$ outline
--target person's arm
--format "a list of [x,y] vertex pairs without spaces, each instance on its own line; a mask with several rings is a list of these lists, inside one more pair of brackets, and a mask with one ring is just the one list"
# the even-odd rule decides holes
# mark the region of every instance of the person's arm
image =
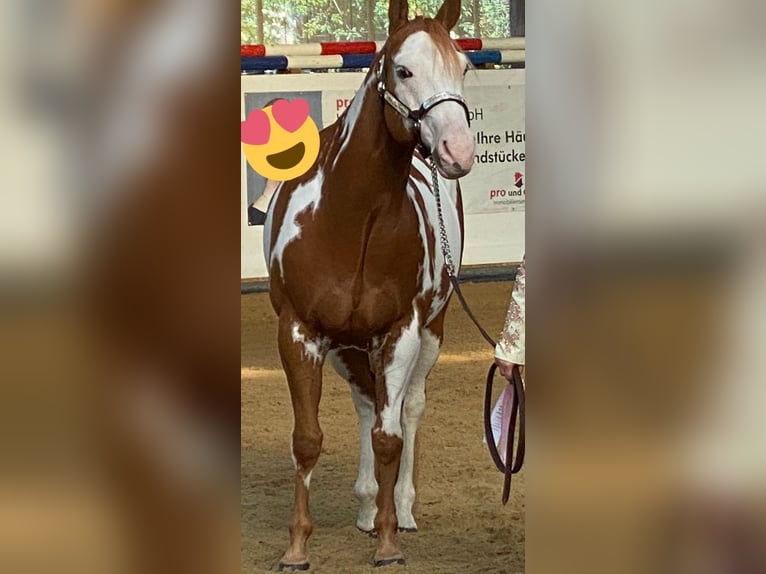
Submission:
[[525,260],[523,260],[518,270],[503,331],[495,350],[496,361],[502,375],[509,380],[511,376],[511,371],[514,364],[524,365],[525,361]]

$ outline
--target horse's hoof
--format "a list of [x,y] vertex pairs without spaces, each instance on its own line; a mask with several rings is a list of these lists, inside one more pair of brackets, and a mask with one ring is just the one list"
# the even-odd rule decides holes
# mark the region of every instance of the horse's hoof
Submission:
[[374,567],[380,567],[390,565],[392,564],[405,565],[406,563],[405,559],[400,557],[401,558],[396,558],[377,560],[374,561]]
[[305,571],[309,569],[309,564],[308,562],[296,564],[287,564],[280,562],[278,566],[278,571],[285,571],[283,570],[292,571]]
[[415,533],[418,531],[417,527],[399,527],[398,530],[399,532],[410,533]]
[[377,538],[377,531],[373,529],[371,530],[366,530],[361,528],[357,526],[357,529],[361,532],[368,535],[371,538]]

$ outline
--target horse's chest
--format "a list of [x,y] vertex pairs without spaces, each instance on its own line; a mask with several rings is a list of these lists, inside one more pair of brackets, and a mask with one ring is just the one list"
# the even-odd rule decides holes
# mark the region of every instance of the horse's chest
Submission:
[[337,205],[320,191],[321,180],[315,181],[297,189],[281,208],[278,227],[274,230],[270,261],[272,271],[279,276],[279,288],[290,301],[302,319],[320,331],[356,338],[365,334],[384,332],[399,320],[412,315],[414,308],[419,305],[424,321],[439,311],[446,293],[441,284],[441,253],[435,253],[436,233],[422,195],[412,188],[397,204],[390,203],[376,209],[354,209],[353,205]]
[[[303,259],[303,265],[313,265],[316,279],[310,285],[306,284],[302,299],[310,302],[310,309],[307,314],[313,314],[322,330],[353,335],[385,331],[400,319],[411,314],[416,301],[423,296],[422,271],[423,254],[416,230],[412,228],[381,226],[373,226],[368,235],[355,242],[347,242],[340,236],[329,241],[325,253],[312,260]],[[322,234],[316,239],[327,238],[327,234]]]

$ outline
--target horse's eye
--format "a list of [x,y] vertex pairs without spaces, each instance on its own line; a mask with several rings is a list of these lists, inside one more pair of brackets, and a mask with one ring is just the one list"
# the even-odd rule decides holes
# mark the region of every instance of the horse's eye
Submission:
[[402,66],[397,66],[395,69],[396,76],[400,79],[406,79],[412,76],[412,74],[406,67]]

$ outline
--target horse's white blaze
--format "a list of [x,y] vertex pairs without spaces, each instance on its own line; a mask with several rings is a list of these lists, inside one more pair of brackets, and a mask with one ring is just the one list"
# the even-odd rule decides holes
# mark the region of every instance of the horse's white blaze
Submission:
[[428,33],[424,31],[419,31],[406,38],[398,51],[394,56],[393,61],[395,66],[404,66],[412,73],[411,77],[404,80],[397,79],[397,84],[396,92],[399,98],[412,109],[417,109],[425,99],[443,91],[461,94],[463,78],[462,73],[458,76],[446,73],[447,69],[441,54]]
[[[314,177],[296,187],[291,196],[274,245],[270,245],[273,208],[268,212],[264,230],[264,251],[270,269],[275,260],[279,263],[281,272],[284,251],[288,244],[301,236],[301,227],[297,220],[298,215],[308,209],[316,210],[319,205],[324,178],[323,170],[319,169]],[[280,186],[276,193],[281,192],[284,187]]]
[[[413,75],[405,80],[397,78],[395,93],[411,109],[418,109],[423,102],[434,95],[443,92],[463,94],[463,67],[467,61],[464,55],[457,53],[460,64],[452,69],[446,66],[441,54],[427,32],[421,30],[405,39],[393,60],[395,66],[405,66]],[[431,109],[426,115],[421,124],[421,134],[423,141],[434,149],[440,140],[449,135],[453,146],[463,148],[474,140],[467,124],[463,108],[455,102],[446,102]]]
[[308,472],[305,476],[303,481],[305,486],[307,490],[310,488],[311,477],[313,472],[313,468],[312,470]]
[[381,412],[381,431],[391,436],[402,437],[401,414],[404,396],[420,351],[421,342],[419,318],[417,309],[413,309],[413,316],[411,322],[401,333],[393,348],[393,357],[390,363],[384,367],[385,385],[388,398],[388,402]]
[[314,363],[320,362],[326,353],[328,342],[325,338],[308,339],[301,330],[299,323],[295,322],[292,327],[292,338],[295,343],[303,346],[304,355],[312,359]]

